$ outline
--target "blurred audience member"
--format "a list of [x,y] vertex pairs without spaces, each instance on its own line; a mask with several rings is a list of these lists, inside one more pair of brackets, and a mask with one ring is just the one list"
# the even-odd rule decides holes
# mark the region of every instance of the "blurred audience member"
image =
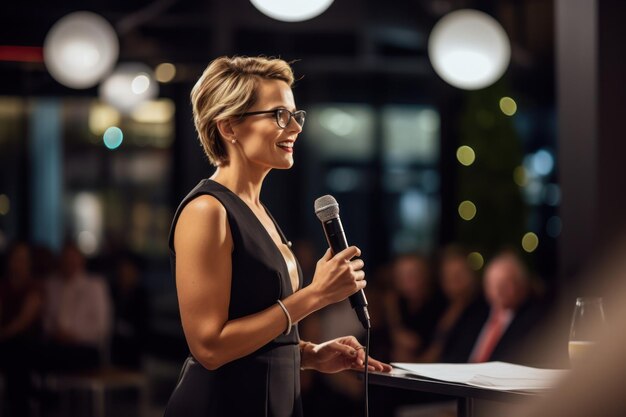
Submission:
[[530,276],[522,261],[515,253],[506,251],[497,256],[486,266],[483,284],[488,307],[484,309],[479,306],[467,314],[455,327],[455,332],[450,338],[447,352],[444,352],[444,360],[451,362],[481,362],[497,360],[534,365],[537,358],[530,353],[538,350],[530,348],[536,341],[533,337],[537,332],[538,324],[544,313],[544,309],[531,291]]
[[18,242],[9,247],[7,254],[6,270],[0,285],[0,371],[5,375],[6,389],[6,415],[13,416],[23,416],[28,414],[28,400],[31,392],[30,385],[30,378],[32,358],[32,347],[37,338],[40,327],[42,296],[39,283],[33,279],[30,247],[26,243]]
[[446,300],[446,307],[437,323],[431,343],[417,360],[421,362],[441,362],[443,352],[450,336],[452,330],[462,317],[478,304],[484,308],[485,302],[481,295],[481,290],[478,277],[467,261],[467,253],[463,248],[456,246],[451,246],[444,249],[440,259],[439,276],[441,289]]
[[149,333],[148,328],[150,314],[148,293],[141,282],[140,261],[130,253],[123,253],[116,260],[116,266],[112,283],[112,294],[114,306],[114,316],[113,331],[111,343],[111,358],[113,364],[136,369],[141,367],[141,356]]
[[49,279],[46,285],[46,293],[44,313],[44,330],[48,342],[42,353],[43,369],[76,370],[96,367],[101,364],[111,330],[111,302],[105,281],[99,277],[91,276],[87,271],[85,258],[74,244],[66,244],[61,253],[58,274]]
[[419,356],[430,343],[438,320],[443,308],[443,302],[439,293],[436,289],[431,272],[430,264],[426,258],[417,254],[403,254],[394,259],[392,266],[392,291],[388,294],[386,302],[388,324],[391,334],[391,360],[395,362],[415,362]]

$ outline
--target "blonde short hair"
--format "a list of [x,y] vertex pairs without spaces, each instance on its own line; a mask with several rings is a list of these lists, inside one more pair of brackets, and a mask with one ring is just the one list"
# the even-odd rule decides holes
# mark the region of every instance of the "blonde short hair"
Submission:
[[207,67],[193,88],[191,94],[194,122],[202,146],[211,164],[218,166],[228,161],[228,155],[217,126],[218,121],[228,119],[247,111],[256,103],[258,82],[263,79],[273,79],[285,81],[291,88],[294,81],[293,73],[289,64],[283,60],[279,59],[260,57],[221,57],[212,61]]

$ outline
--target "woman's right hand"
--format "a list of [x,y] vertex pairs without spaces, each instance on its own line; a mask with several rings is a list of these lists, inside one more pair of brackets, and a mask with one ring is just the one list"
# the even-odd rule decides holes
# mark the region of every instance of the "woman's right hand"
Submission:
[[351,259],[360,256],[361,250],[355,246],[351,246],[333,256],[329,248],[324,255],[317,263],[315,272],[311,286],[317,290],[325,305],[332,304],[343,300],[366,286],[364,267],[364,262],[360,259]]

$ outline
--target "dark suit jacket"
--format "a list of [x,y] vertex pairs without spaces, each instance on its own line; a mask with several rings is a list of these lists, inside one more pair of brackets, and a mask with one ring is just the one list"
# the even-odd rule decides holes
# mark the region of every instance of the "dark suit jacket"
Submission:
[[[530,299],[517,310],[513,319],[499,341],[489,359],[491,361],[501,361],[531,365],[542,363],[538,353],[541,346],[537,336],[540,320],[544,316],[545,310],[540,302]],[[490,309],[484,300],[479,300],[472,305],[455,325],[448,339],[442,356],[443,362],[461,363],[467,362],[482,328],[489,316]]]

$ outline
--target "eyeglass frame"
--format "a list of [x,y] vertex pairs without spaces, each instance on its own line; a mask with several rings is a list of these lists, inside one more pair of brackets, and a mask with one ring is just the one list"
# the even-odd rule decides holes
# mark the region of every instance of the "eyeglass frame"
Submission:
[[[263,114],[268,114],[273,113],[277,124],[281,129],[286,129],[289,125],[292,120],[295,120],[297,125],[302,128],[306,119],[306,110],[297,110],[294,112],[289,111],[288,109],[282,108],[278,108],[271,110],[259,111],[247,112],[236,115],[236,117],[242,118],[247,116]],[[278,111],[285,111],[289,113],[289,118],[285,126],[281,126],[279,120]],[[295,118],[296,113],[303,114],[304,118],[302,125],[299,124]]]

